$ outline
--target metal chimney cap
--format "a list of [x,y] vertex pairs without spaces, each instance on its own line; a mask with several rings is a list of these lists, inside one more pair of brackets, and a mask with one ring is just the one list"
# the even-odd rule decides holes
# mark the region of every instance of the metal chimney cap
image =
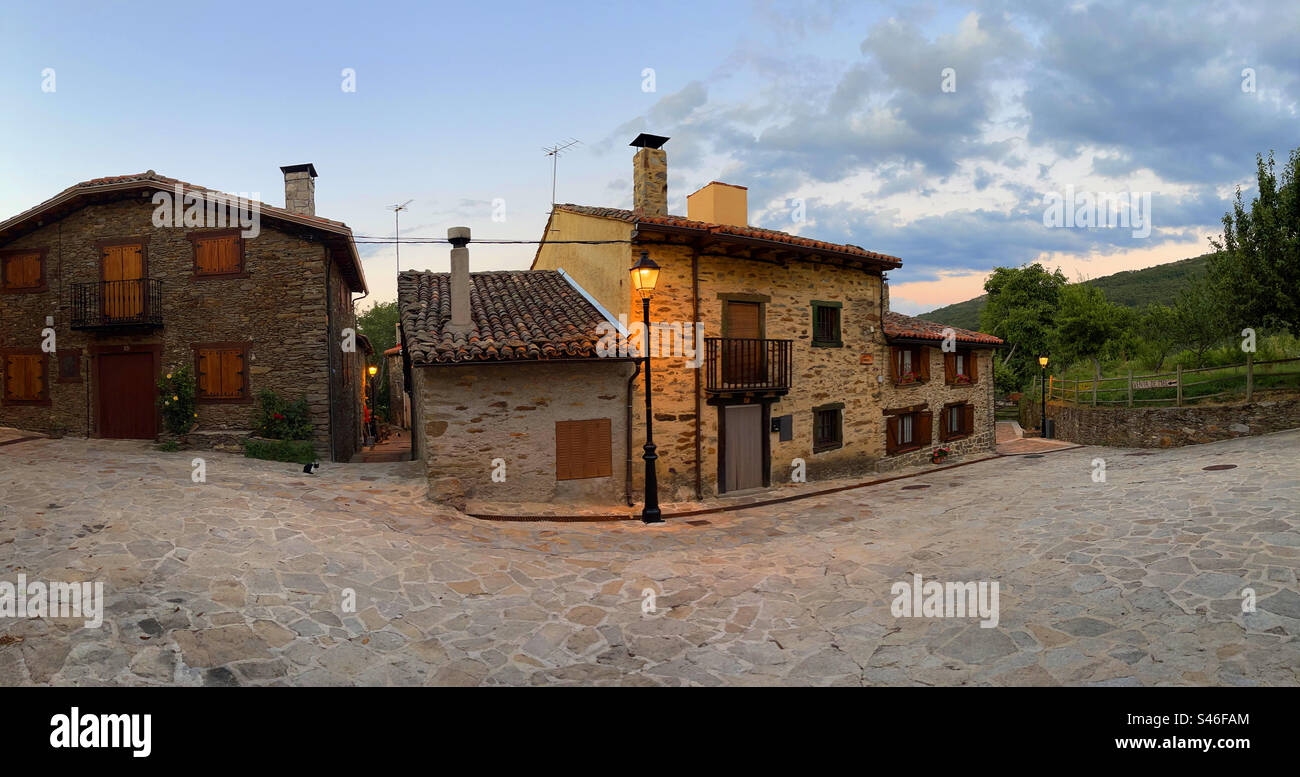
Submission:
[[628,145],[635,147],[657,149],[662,147],[670,138],[646,133],[641,133]]
[[460,248],[465,246],[471,240],[471,231],[469,227],[460,226],[462,227],[453,227],[448,229],[447,234],[449,242],[455,247]]
[[303,164],[291,165],[281,167],[282,173],[286,174],[296,172],[308,172],[311,178],[315,178],[318,177],[314,164],[310,163]]

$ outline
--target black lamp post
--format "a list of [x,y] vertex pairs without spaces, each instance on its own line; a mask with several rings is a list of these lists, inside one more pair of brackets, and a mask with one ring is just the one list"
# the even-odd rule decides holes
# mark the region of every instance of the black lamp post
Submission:
[[641,519],[646,524],[663,522],[658,500],[656,471],[655,467],[657,456],[652,433],[652,395],[651,364],[648,351],[650,324],[650,300],[655,288],[660,267],[648,257],[648,252],[642,251],[639,260],[631,267],[633,286],[642,297],[643,319],[645,330],[646,353],[641,357],[644,364],[645,376],[646,432],[643,458],[645,462],[645,498]]
[[1045,403],[1046,395],[1046,376],[1045,369],[1050,358],[1046,356],[1040,356],[1038,360],[1040,367],[1041,398],[1040,437],[1046,437],[1046,407]]

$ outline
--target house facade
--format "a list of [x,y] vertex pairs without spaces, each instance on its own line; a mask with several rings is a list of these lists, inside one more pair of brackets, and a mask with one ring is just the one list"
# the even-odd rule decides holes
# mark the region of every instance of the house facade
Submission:
[[410,396],[413,455],[425,464],[430,499],[464,509],[469,502],[614,503],[625,497],[628,469],[631,381],[637,369],[629,358],[603,358],[597,351],[602,326],[611,321],[585,291],[556,271],[468,272],[468,250],[462,242],[452,253],[452,273],[402,272],[397,280],[405,383]]
[[[959,452],[990,449],[993,445],[992,352],[1002,341],[980,333],[954,329],[889,312],[887,272],[902,266],[899,259],[850,245],[834,244],[748,225],[746,189],[714,181],[688,197],[686,218],[667,214],[666,138],[644,135],[635,140],[633,210],[556,204],[531,267],[563,271],[581,284],[614,317],[631,324],[641,319],[641,300],[631,285],[629,268],[644,251],[661,268],[651,303],[652,333],[648,344],[654,376],[653,399],[659,482],[665,499],[683,500],[777,485],[802,478],[810,481],[895,468],[926,460],[936,446]],[[631,439],[644,441],[644,417],[637,413]],[[643,383],[637,382],[637,407],[643,404]],[[633,490],[641,488],[640,474],[634,471]]]
[[310,405],[314,446],[321,457],[346,461],[359,446],[361,363],[345,331],[354,329],[353,294],[366,292],[365,280],[348,226],[315,216],[314,166],[285,166],[286,208],[279,208],[148,172],[82,182],[0,225],[0,426],[108,438],[154,439],[162,430],[156,385],[160,376],[182,365],[192,365],[197,383],[197,418],[191,439],[238,437],[251,431],[258,392],[270,390],[291,401],[304,396]]

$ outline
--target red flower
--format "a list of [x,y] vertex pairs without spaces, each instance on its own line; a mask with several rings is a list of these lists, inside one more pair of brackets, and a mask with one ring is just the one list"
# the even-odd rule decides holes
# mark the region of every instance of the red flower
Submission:
[[284,416],[279,413],[275,413],[274,416],[275,420],[283,420]]

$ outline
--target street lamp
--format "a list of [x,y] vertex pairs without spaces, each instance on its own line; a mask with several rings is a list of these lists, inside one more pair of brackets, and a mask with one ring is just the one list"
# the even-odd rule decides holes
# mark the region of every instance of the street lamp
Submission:
[[646,435],[643,458],[645,462],[645,499],[641,519],[646,524],[663,522],[658,502],[657,483],[655,464],[657,457],[652,431],[652,397],[651,364],[648,351],[650,324],[650,299],[657,283],[660,268],[649,256],[647,251],[642,251],[638,260],[631,269],[633,285],[642,298],[643,321],[645,328],[646,353],[641,357],[644,363],[645,373]]
[[1038,360],[1040,367],[1041,399],[1040,437],[1046,437],[1046,408],[1045,404],[1046,392],[1046,380],[1045,369],[1049,361],[1049,356],[1039,356]]

